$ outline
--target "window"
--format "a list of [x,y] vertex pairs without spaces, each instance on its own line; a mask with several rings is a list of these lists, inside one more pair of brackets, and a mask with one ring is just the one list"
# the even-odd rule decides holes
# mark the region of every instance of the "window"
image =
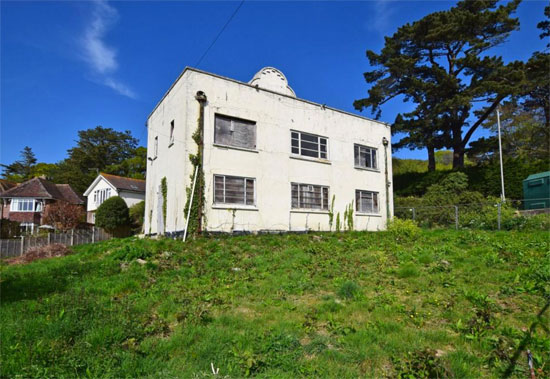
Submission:
[[216,114],[215,116],[215,120],[214,143],[222,145],[252,149],[256,149],[256,122],[230,117]]
[[28,222],[24,222],[20,223],[20,230],[22,234],[32,234],[34,230],[34,223]]
[[328,159],[327,138],[321,137],[316,135],[299,132],[295,131],[291,131],[291,150],[292,154],[296,154],[309,157],[317,158]]
[[42,202],[38,200],[31,198],[15,198],[11,200],[10,212],[42,212]]
[[175,122],[173,119],[170,124],[170,131],[169,142],[169,146],[171,146],[174,142],[174,134]]
[[230,204],[255,205],[255,179],[251,178],[218,175],[214,175],[214,203],[220,204]]
[[155,159],[158,155],[158,136],[155,136],[154,145],[154,154],[153,159]]
[[98,206],[102,204],[105,200],[111,197],[111,191],[110,187],[105,189],[94,190],[94,203]]
[[377,149],[355,144],[354,147],[354,153],[355,165],[356,167],[374,169],[378,169],[377,162]]
[[328,210],[329,187],[317,185],[291,183],[291,207],[294,208],[313,209]]
[[356,211],[362,213],[379,213],[378,198],[378,192],[365,191],[361,190],[356,190]]

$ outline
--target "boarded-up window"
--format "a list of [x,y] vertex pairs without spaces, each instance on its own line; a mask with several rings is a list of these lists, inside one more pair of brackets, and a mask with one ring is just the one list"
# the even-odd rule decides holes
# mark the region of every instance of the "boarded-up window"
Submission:
[[329,187],[317,185],[293,183],[291,185],[291,208],[316,209],[328,210]]
[[378,194],[377,192],[366,191],[360,190],[356,190],[356,211],[363,213],[379,213]]
[[218,175],[214,175],[214,203],[221,204],[232,204],[255,205],[255,179],[251,178]]
[[354,150],[355,166],[358,167],[364,168],[377,169],[377,149],[355,144],[354,146]]
[[291,131],[291,150],[292,154],[296,154],[309,157],[317,158],[328,159],[327,138],[301,132],[295,131]]
[[215,115],[215,123],[214,142],[221,145],[238,147],[252,149],[256,149],[256,122],[246,120],[220,115]]

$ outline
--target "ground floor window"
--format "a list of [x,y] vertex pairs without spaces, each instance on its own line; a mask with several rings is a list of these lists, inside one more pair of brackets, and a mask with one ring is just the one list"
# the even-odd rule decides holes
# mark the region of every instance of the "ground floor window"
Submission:
[[328,210],[329,187],[325,186],[308,184],[292,183],[291,186],[291,207],[295,208]]
[[34,231],[34,223],[28,222],[24,222],[20,223],[20,230],[22,234],[32,234]]
[[255,179],[242,177],[219,175],[214,175],[214,204],[234,204],[249,205],[251,206],[255,205]]
[[376,192],[361,190],[356,190],[356,211],[363,213],[379,213],[378,197],[378,193]]

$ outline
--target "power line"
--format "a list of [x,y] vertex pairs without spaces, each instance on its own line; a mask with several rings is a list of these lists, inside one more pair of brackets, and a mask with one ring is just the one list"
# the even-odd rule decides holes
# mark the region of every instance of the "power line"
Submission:
[[203,54],[195,65],[198,68],[203,59],[219,38],[229,24],[242,6],[246,0],[242,0],[231,16],[229,18],[218,34]]

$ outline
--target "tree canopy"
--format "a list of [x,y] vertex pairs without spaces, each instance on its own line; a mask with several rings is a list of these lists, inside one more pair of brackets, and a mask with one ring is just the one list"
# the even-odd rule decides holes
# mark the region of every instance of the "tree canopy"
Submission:
[[[402,26],[390,37],[386,37],[385,44],[380,53],[368,50],[367,57],[373,69],[363,75],[369,85],[368,97],[354,101],[355,108],[361,110],[370,108],[377,118],[381,116],[381,106],[390,100],[400,96],[416,105],[413,111],[398,115],[392,133],[407,133],[406,137],[396,143],[396,147],[427,148],[430,155],[438,148],[451,148],[453,152],[453,167],[463,167],[465,148],[475,131],[503,99],[519,92],[524,81],[523,62],[504,63],[500,56],[490,56],[490,49],[503,43],[512,31],[519,29],[519,19],[512,17],[521,0],[514,0],[497,7],[497,0],[484,0],[470,1],[466,0],[447,10],[430,14],[415,22]],[[479,103],[488,105],[480,111],[474,106]],[[435,160],[431,155],[429,161]]]

